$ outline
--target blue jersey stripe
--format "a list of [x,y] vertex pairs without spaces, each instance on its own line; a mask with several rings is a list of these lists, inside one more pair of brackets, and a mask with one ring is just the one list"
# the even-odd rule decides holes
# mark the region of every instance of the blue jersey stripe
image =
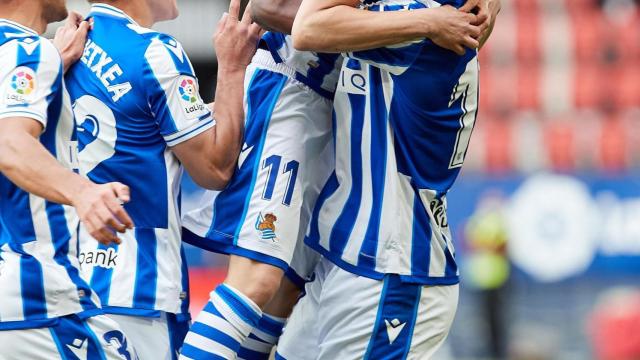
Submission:
[[[0,174],[0,188],[7,188],[8,191],[5,192],[6,198],[0,201],[0,206],[3,214],[10,214],[15,215],[6,220],[11,220],[12,223],[7,223],[7,226],[16,225],[11,228],[13,232],[8,234],[12,241],[24,243],[36,240],[36,237],[31,208],[29,198],[29,194],[12,184],[7,178]],[[15,234],[15,231],[19,231],[19,234]]]
[[156,293],[158,276],[157,261],[157,239],[154,229],[135,228],[135,233],[136,241],[138,245],[134,295],[133,296],[133,308],[146,309],[155,309]]
[[455,259],[449,247],[446,247],[444,252],[445,254],[446,263],[445,268],[445,277],[453,277],[457,276],[458,272],[458,267],[456,263]]
[[21,245],[17,245],[12,249],[21,254],[20,263],[20,270],[21,292],[23,303],[24,320],[39,320],[47,317],[47,308],[44,284],[43,270],[41,265],[37,259],[26,253]]
[[[98,266],[94,266],[92,274],[90,281],[90,285],[93,290],[99,295],[100,300],[102,304],[108,304],[110,295],[111,287],[111,280],[113,276],[113,269],[106,268]],[[98,250],[108,251],[112,246],[117,253],[118,245],[107,246],[102,244],[98,244]]]
[[[429,274],[429,269],[431,253],[431,230],[430,221],[419,195],[415,194],[413,208],[413,214],[411,258],[411,273],[420,276],[427,277]],[[424,238],[420,235],[425,235],[428,237]]]
[[[382,213],[385,183],[386,174],[387,148],[387,113],[386,106],[383,102],[379,102],[370,106],[371,126],[371,148],[370,163],[372,187],[372,206],[364,241],[359,254],[358,265],[370,268],[375,268],[376,264],[376,258]],[[369,91],[379,98],[384,98],[382,79],[380,70],[371,67],[370,74],[370,87]]]
[[187,260],[185,251],[182,245],[180,250],[181,254],[182,266],[182,285],[183,293],[185,297],[182,301],[181,310],[181,316],[189,316],[190,297],[190,293],[189,272]]
[[76,284],[77,290],[83,294],[83,296],[79,296],[81,305],[84,311],[96,309],[96,305],[91,300],[92,291],[88,285],[81,277],[78,269],[73,267],[68,257],[69,253],[69,243],[71,236],[65,220],[64,209],[61,205],[47,202],[46,209],[48,219],[50,226],[52,238],[55,250],[54,261],[65,269],[67,274],[74,284]]
[[[215,201],[214,208],[214,217],[207,238],[218,236],[237,237],[242,225],[245,220],[248,204],[253,192],[256,178],[260,167],[260,160],[268,126],[270,122],[271,115],[286,81],[286,76],[266,70],[257,70],[251,80],[247,94],[248,108],[246,126],[245,142],[248,146],[253,148],[241,168],[237,170],[231,183],[226,190],[219,194]],[[261,124],[263,126],[257,126],[253,123]]]
[[[406,359],[412,338],[413,330],[417,320],[417,312],[420,301],[422,289],[421,285],[403,283],[398,275],[386,275],[376,321],[370,342],[364,359],[368,360],[383,359]],[[396,331],[395,338],[388,337]]]
[[331,197],[339,187],[339,183],[335,171],[334,171],[329,178],[327,182],[320,193],[316,202],[316,206],[313,210],[310,222],[309,229],[310,229],[309,234],[305,241],[309,243],[318,244],[320,239],[319,226],[319,213],[327,199]]
[[330,250],[333,252],[342,253],[347,244],[355,223],[353,220],[357,217],[358,212],[360,208],[362,197],[362,155],[361,151],[362,143],[362,135],[364,124],[364,114],[366,102],[366,97],[359,95],[349,94],[349,100],[351,104],[352,113],[351,122],[351,139],[350,143],[351,159],[351,174],[352,186],[346,203],[332,230],[330,238]]

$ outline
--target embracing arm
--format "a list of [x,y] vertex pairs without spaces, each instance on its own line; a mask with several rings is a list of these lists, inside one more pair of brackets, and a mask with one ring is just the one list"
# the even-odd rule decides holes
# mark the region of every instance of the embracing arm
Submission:
[[482,48],[488,40],[492,33],[494,28],[497,16],[501,10],[501,0],[482,0],[481,11],[486,12],[488,16],[488,26],[486,30],[482,34],[479,40],[480,44],[480,48]]
[[79,190],[91,185],[90,181],[79,176],[70,176],[70,171],[66,169],[36,140],[42,130],[42,126],[34,120],[25,118],[9,118],[0,120],[0,171],[4,174],[14,183],[26,191],[53,202],[72,206],[73,195]]
[[251,0],[250,4],[251,8],[252,18],[265,29],[287,34],[291,34],[293,23],[299,8],[303,0]]
[[74,206],[90,234],[100,242],[106,244],[113,242],[120,243],[119,239],[113,234],[112,229],[122,232],[133,227],[133,223],[120,204],[129,201],[129,189],[124,185],[116,183],[97,185],[63,167],[41,144],[37,139],[42,131],[42,125],[34,120],[20,117],[0,119],[0,171],[15,184],[26,191],[35,195],[56,203]]
[[359,0],[303,0],[293,26],[292,32],[294,45],[297,49],[330,52],[360,51],[392,45],[422,38],[429,38],[437,44],[460,54],[464,53],[466,47],[475,48],[479,46],[478,38],[486,26],[485,20],[486,15],[479,16],[470,12],[478,6],[479,0],[469,0],[459,11],[450,6],[443,6],[436,8],[391,12],[373,12],[354,8],[359,4]]

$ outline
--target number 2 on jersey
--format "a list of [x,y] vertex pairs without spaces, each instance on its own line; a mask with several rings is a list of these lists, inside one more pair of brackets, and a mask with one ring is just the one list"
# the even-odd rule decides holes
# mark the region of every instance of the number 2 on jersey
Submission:
[[78,99],[73,105],[74,114],[77,124],[78,137],[84,141],[78,141],[84,145],[79,150],[78,158],[79,160],[81,173],[85,175],[89,173],[102,162],[112,157],[115,153],[115,148],[117,139],[116,120],[114,115],[110,108],[102,102],[93,96],[85,95]]

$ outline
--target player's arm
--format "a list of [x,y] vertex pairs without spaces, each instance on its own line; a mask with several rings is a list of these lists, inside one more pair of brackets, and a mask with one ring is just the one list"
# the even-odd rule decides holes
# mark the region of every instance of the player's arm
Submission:
[[492,33],[494,28],[497,16],[501,10],[501,0],[482,0],[479,6],[480,12],[479,14],[486,14],[487,18],[487,23],[488,25],[479,38],[480,48],[482,48],[488,40]]
[[[113,231],[123,232],[133,227],[133,223],[120,204],[129,201],[129,189],[121,184],[96,185],[62,166],[43,146],[38,139],[47,123],[49,100],[55,91],[62,91],[62,81],[60,74],[62,70],[61,59],[53,45],[45,40],[40,40],[40,52],[21,58],[15,69],[0,69],[2,73],[11,71],[15,74],[28,74],[33,80],[29,94],[9,94],[12,88],[10,82],[13,76],[0,76],[7,79],[1,86],[5,89],[5,96],[0,99],[0,171],[15,184],[26,191],[51,201],[75,207],[80,219],[94,238],[104,244],[119,242]],[[70,118],[61,121],[72,121]]]
[[472,11],[476,9],[480,0],[470,0],[459,10],[449,6],[426,9],[417,9],[410,11],[372,12],[354,8],[361,3],[359,0],[303,0],[293,25],[292,33],[295,48],[301,50],[332,52],[343,52],[373,49],[423,38],[428,38],[438,45],[464,55],[465,48],[479,48],[478,39],[486,26],[486,15],[475,15]]
[[172,148],[190,175],[197,184],[208,189],[220,190],[225,187],[234,173],[242,144],[245,112],[243,107],[244,89],[244,80],[246,69],[255,53],[261,30],[259,26],[252,23],[251,17],[248,11],[244,14],[243,19],[239,22],[239,0],[232,0],[230,6],[229,13],[224,15],[219,24],[214,39],[218,61],[218,75],[214,114],[216,125],[199,135]]
[[251,0],[250,4],[252,13],[252,18],[265,29],[287,34],[291,34],[293,23],[299,8],[303,0]]
[[42,124],[32,119],[24,117],[11,117],[0,119],[0,171],[16,185],[28,192],[53,202],[74,206],[83,222],[92,236],[102,243],[120,242],[111,229],[121,232],[133,227],[133,223],[118,201],[129,202],[129,188],[124,185],[115,183],[103,185],[97,185],[63,167],[41,144],[37,139],[42,131]]

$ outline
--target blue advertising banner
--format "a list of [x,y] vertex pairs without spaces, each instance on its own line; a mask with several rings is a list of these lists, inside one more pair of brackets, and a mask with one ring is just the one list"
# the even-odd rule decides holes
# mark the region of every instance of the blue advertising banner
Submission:
[[[541,282],[555,282],[582,275],[605,275],[640,274],[640,175],[574,175],[542,173],[526,177],[519,175],[497,177],[474,174],[464,174],[448,195],[449,221],[458,250],[457,256],[463,261],[469,250],[468,240],[470,219],[482,219],[483,216],[494,223],[493,228],[500,227],[506,237],[508,258],[520,270]],[[495,226],[497,217],[501,225]]]

